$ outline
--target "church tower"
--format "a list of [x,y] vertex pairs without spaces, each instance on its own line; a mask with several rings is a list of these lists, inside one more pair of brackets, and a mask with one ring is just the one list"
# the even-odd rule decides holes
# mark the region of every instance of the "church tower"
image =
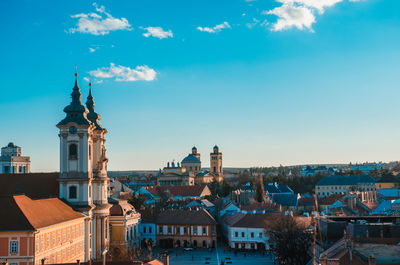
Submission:
[[108,203],[108,189],[107,164],[108,160],[105,155],[106,150],[104,146],[106,130],[99,124],[100,116],[94,110],[94,102],[91,91],[91,84],[85,108],[81,101],[82,95],[79,88],[77,78],[77,73],[75,73],[75,85],[71,94],[72,100],[70,104],[63,109],[67,116],[58,123],[60,143],[60,160],[59,197],[66,200],[72,207],[88,216],[85,229],[86,249],[85,260],[101,258],[101,250],[108,249],[109,236],[108,222],[110,205]]
[[215,145],[213,148],[213,152],[211,153],[210,154],[210,167],[211,173],[215,175],[216,176],[223,176],[222,158],[222,154],[219,150],[218,146]]

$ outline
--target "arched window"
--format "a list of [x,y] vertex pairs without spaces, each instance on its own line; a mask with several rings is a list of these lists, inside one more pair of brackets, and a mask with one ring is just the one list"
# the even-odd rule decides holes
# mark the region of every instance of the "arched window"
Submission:
[[72,199],[76,199],[77,197],[77,187],[75,186],[70,186],[69,189],[69,198]]
[[78,157],[77,152],[77,145],[75,144],[70,144],[69,147],[69,159],[72,160],[77,160]]

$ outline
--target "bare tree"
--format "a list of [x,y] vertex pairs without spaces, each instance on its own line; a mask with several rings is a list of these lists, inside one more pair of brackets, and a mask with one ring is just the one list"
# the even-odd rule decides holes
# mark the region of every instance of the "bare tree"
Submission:
[[312,244],[312,235],[310,231],[306,230],[306,228],[298,224],[293,217],[289,216],[284,216],[275,222],[272,226],[268,227],[270,238],[271,252],[275,257],[275,261],[282,265],[303,265],[307,263],[310,259],[308,252]]

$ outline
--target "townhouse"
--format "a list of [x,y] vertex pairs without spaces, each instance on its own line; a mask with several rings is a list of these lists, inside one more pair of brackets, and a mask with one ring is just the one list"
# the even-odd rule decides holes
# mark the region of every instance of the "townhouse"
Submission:
[[87,217],[81,213],[75,211],[61,200],[56,198],[33,200],[24,195],[17,195],[0,198],[0,236],[0,262],[4,262],[12,265],[35,265],[43,263],[48,264],[77,262],[76,260],[84,261],[89,251],[87,239],[88,238],[85,234],[85,220]]
[[156,235],[157,245],[162,248],[183,247],[200,247],[204,248],[215,247],[216,243],[216,222],[209,212],[204,209],[198,209],[176,210],[171,209],[160,211],[156,219]]

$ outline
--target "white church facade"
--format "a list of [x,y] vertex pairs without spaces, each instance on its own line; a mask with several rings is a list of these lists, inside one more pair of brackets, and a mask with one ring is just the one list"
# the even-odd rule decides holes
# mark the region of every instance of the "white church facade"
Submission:
[[101,259],[103,255],[109,247],[109,218],[111,205],[108,202],[108,187],[109,179],[107,175],[107,166],[108,160],[106,156],[105,141],[105,136],[108,131],[99,124],[101,116],[95,112],[94,108],[95,104],[92,95],[90,86],[89,96],[87,97],[86,106],[82,104],[81,99],[82,95],[77,80],[77,74],[75,74],[75,85],[71,94],[72,100],[70,104],[63,109],[67,116],[58,123],[60,144],[60,158],[59,197],[66,200],[74,209],[85,214],[87,217],[85,224],[85,260],[96,259]]

